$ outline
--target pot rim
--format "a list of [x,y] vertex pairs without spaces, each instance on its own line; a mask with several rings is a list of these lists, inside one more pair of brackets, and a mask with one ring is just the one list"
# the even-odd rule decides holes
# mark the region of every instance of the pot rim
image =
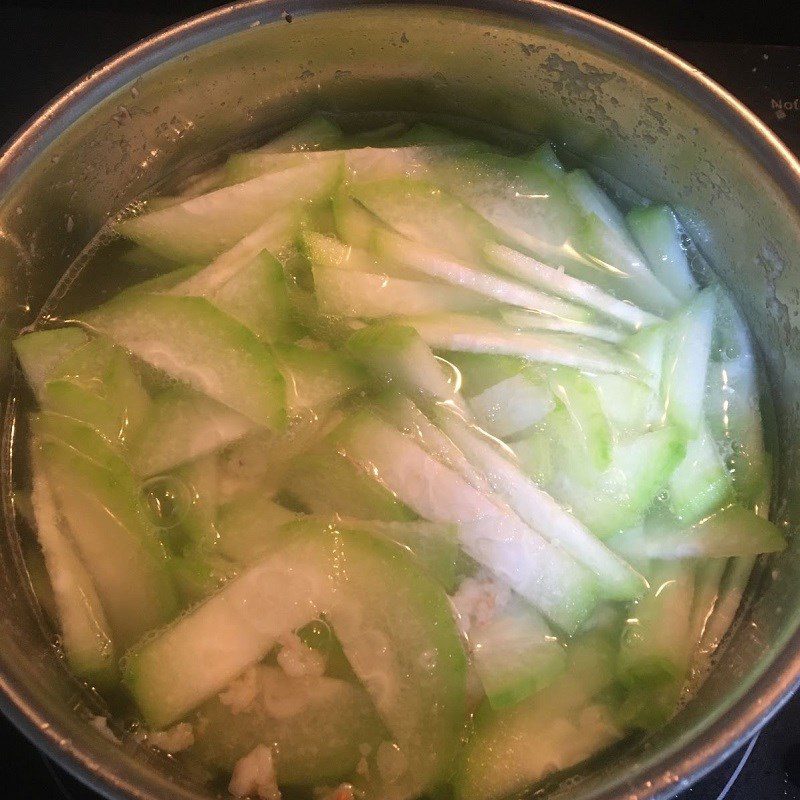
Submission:
[[[11,137],[0,154],[0,201],[34,160],[70,126],[107,97],[156,66],[205,44],[261,23],[277,21],[288,14],[302,16],[357,7],[388,5],[384,0],[247,0],[197,15],[139,41],[82,77],[38,112]],[[488,12],[545,25],[578,38],[603,51],[640,65],[643,71],[681,92],[727,130],[752,154],[780,188],[791,205],[800,210],[800,163],[777,135],[748,108],[701,71],[664,48],[623,27],[581,10],[548,0],[445,0],[440,4],[432,0],[389,0],[389,5],[422,5]],[[616,785],[594,796],[593,800],[665,800],[696,781],[723,761],[766,724],[800,686],[800,628],[793,633],[749,691],[742,696],[702,734],[659,761],[656,774],[649,774],[642,768],[633,776],[622,776]],[[25,686],[14,685],[0,670],[0,710],[39,749],[84,783],[108,798],[157,800],[153,792],[112,772],[97,762],[90,747],[73,743],[59,725],[47,720]]]

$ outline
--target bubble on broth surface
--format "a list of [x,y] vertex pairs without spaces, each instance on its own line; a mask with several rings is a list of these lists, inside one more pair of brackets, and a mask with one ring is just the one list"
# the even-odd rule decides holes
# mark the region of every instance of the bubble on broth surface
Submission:
[[159,528],[168,530],[180,524],[186,517],[194,501],[194,492],[191,486],[183,479],[170,475],[152,477],[142,485],[141,495],[144,505],[152,522]]

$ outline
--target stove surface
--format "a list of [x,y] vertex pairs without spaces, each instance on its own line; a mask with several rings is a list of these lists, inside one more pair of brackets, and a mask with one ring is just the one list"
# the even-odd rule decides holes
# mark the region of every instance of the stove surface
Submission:
[[[53,8],[8,6],[0,10],[0,28],[6,31],[4,50],[0,55],[0,71],[15,78],[0,87],[0,141],[5,141],[40,106],[91,67],[137,39],[186,16],[186,12],[154,11],[146,6],[137,13],[122,12],[111,3],[108,8],[92,8],[90,24],[82,15],[55,10],[62,40],[74,42],[74,46],[48,49],[44,58],[31,58],[31,42],[36,50],[52,36]],[[774,130],[793,151],[800,156],[800,47],[674,41],[664,40],[665,44],[730,90]],[[800,800],[800,693],[794,697],[763,731],[732,757],[681,796],[682,800]],[[98,796],[46,759],[0,716],[0,784],[4,800],[99,800]],[[18,65],[26,65],[21,75]]]

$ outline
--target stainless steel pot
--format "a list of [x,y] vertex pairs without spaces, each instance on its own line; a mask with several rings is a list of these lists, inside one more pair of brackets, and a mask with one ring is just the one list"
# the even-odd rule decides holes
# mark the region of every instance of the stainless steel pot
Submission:
[[[755,117],[697,70],[640,37],[581,12],[544,1],[477,0],[438,5],[261,0],[227,7],[177,26],[134,47],[87,76],[47,107],[9,144],[0,161],[0,299],[4,313],[3,354],[16,329],[38,309],[63,272],[110,215],[175,171],[196,169],[200,158],[281,126],[311,109],[456,115],[553,137],[646,195],[673,204],[743,306],[764,352],[776,406],[780,453],[774,513],[789,526],[800,510],[800,327],[800,165]],[[758,571],[727,647],[697,697],[665,728],[647,740],[632,742],[584,767],[547,796],[623,800],[670,797],[720,761],[773,714],[800,680],[800,543],[795,537],[789,550]],[[0,684],[3,710],[48,754],[107,797],[160,799],[208,797],[188,776],[131,746],[118,747],[85,722],[94,702],[65,672],[35,615],[20,567],[19,547],[9,526],[0,544]],[[7,387],[9,358],[1,359]],[[2,475],[7,490],[9,465],[5,462]],[[6,522],[11,506],[4,490]]]

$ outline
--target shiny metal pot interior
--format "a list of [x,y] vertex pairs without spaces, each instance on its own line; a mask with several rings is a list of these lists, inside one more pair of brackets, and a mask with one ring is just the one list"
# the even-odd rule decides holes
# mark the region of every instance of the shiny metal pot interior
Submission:
[[[636,36],[587,15],[546,2],[490,0],[439,5],[350,3],[327,0],[279,4],[266,0],[220,9],[139,44],[80,82],[45,110],[11,143],[0,160],[0,287],[4,393],[8,385],[10,337],[37,311],[65,269],[110,216],[176,170],[189,174],[208,153],[223,154],[242,142],[264,136],[313,109],[340,112],[386,111],[431,116],[450,114],[551,137],[644,194],[673,204],[744,308],[764,352],[776,405],[779,455],[774,512],[779,522],[797,520],[800,503],[800,166],[748,112],[692,68]],[[778,707],[800,677],[800,541],[794,536],[790,549],[757,570],[731,640],[699,695],[668,726],[645,741],[632,742],[582,768],[548,797],[637,799],[669,796],[716,763]],[[208,797],[184,774],[173,783],[170,764],[108,741],[84,721],[92,703],[62,667],[39,625],[19,570],[19,551],[11,534],[0,542],[0,681],[3,708],[38,745],[108,797],[167,799]]]

